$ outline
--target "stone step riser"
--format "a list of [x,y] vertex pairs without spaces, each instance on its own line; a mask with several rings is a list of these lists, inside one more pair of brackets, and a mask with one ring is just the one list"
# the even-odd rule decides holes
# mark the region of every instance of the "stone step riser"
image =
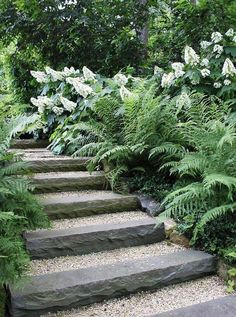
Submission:
[[49,144],[48,140],[39,140],[27,139],[23,139],[21,140],[14,140],[12,143],[12,144],[11,148],[18,149],[33,149],[42,148],[46,148]]
[[89,177],[77,178],[71,178],[49,179],[41,180],[37,179],[37,180],[33,179],[33,184],[35,188],[33,193],[49,193],[56,192],[77,191],[82,190],[103,189],[107,189],[108,187],[105,177],[103,176],[90,177],[88,176]]
[[122,198],[94,200],[70,203],[49,204],[43,208],[51,220],[62,219],[70,218],[83,217],[101,214],[135,210],[139,207],[137,198],[132,196],[129,196]]
[[14,317],[33,317],[52,312],[63,310],[67,310],[81,306],[90,304],[112,298],[126,295],[141,291],[157,289],[170,284],[177,283],[200,277],[211,273],[216,270],[215,258],[202,252],[194,251],[183,251],[172,254],[156,257],[152,257],[140,260],[101,266],[37,276],[30,281],[26,282],[23,289],[19,290],[11,290],[12,311]]
[[54,158],[56,159],[44,160],[28,160],[28,165],[31,172],[35,173],[56,172],[77,171],[86,171],[86,167],[88,160],[86,159],[71,159],[61,160]]
[[155,228],[155,223],[151,218],[147,220],[135,221],[122,224],[109,224],[88,226],[79,228],[73,228],[65,230],[58,230],[30,233],[25,234],[26,246],[28,251],[33,259],[51,258],[70,255],[70,256],[87,254],[92,253],[140,245],[156,243],[165,240],[165,235],[164,226],[163,224]]

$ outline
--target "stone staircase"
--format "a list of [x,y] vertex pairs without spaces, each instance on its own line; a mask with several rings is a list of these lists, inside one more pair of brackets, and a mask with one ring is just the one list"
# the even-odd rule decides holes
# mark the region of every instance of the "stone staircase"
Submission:
[[[108,190],[103,172],[96,172],[89,174],[86,170],[86,163],[90,158],[75,159],[64,156],[55,156],[45,148],[46,142],[24,141],[14,142],[14,147],[21,152],[35,174],[32,178],[35,185],[35,193],[52,222],[52,229],[28,232],[24,235],[27,249],[32,259],[31,269],[28,277],[24,282],[22,287],[10,287],[12,317],[63,316],[105,316],[138,317],[132,310],[113,315],[111,306],[111,312],[97,315],[81,312],[89,305],[107,300],[108,305],[115,298],[128,295],[127,300],[133,294],[144,291],[153,292],[171,285],[195,280],[216,273],[216,259],[212,256],[203,252],[186,249],[179,246],[171,245],[165,241],[165,228],[163,223],[155,227],[155,220],[140,210],[140,204],[137,197],[130,195],[120,195]],[[172,314],[162,316],[181,316]],[[71,309],[78,309],[70,314]],[[140,316],[151,315],[147,313]],[[171,309],[166,307],[166,311]]]

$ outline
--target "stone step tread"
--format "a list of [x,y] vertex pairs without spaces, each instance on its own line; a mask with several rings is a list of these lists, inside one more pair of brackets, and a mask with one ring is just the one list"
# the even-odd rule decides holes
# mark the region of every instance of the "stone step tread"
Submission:
[[131,221],[150,219],[149,215],[142,211],[136,210],[134,211],[126,211],[109,214],[94,215],[89,217],[83,217],[68,219],[64,219],[56,220],[52,221],[52,228],[56,230],[59,229],[81,227],[91,225],[97,225],[114,223],[118,224]]
[[106,250],[110,250],[123,247],[127,247],[159,242],[165,240],[165,234],[164,225],[160,224],[157,228],[153,219],[149,217],[145,219],[125,222],[118,224],[114,223],[91,225],[75,228],[55,230],[47,230],[27,233],[25,234],[26,246],[28,251],[34,259],[50,258],[69,255],[87,254]]
[[62,237],[74,235],[78,234],[91,233],[102,231],[107,231],[125,228],[129,227],[130,228],[138,226],[145,226],[150,225],[155,226],[156,224],[154,219],[150,217],[149,217],[138,220],[131,220],[125,221],[121,223],[112,223],[98,224],[76,227],[72,228],[56,229],[49,230],[45,229],[41,230],[28,232],[25,235],[25,239],[26,237],[27,241],[32,240],[41,240],[47,238],[51,238],[60,236]]
[[29,282],[25,281],[23,288],[19,288],[11,289],[11,300],[14,316],[18,317],[22,316],[26,317],[39,315],[44,313],[73,308],[89,304],[111,298],[118,297],[144,290],[149,290],[159,288],[171,284],[185,281],[203,276],[212,273],[216,270],[215,257],[200,251],[187,250],[174,253],[161,256],[154,256],[138,260],[106,265],[102,265],[74,270],[42,275],[33,277]]
[[52,161],[59,162],[64,162],[68,163],[73,162],[88,162],[90,158],[88,157],[82,157],[74,158],[69,156],[57,155],[57,156],[52,154],[48,156],[42,157],[40,155],[35,157],[29,156],[28,155],[24,157],[24,160],[30,163],[34,162],[38,162],[47,163]]
[[127,198],[131,197],[135,197],[136,196],[128,195],[123,195],[115,193],[111,191],[94,191],[90,190],[92,191],[85,191],[67,192],[57,193],[39,194],[35,195],[44,206],[50,205],[67,204],[72,204],[76,203],[89,201],[106,200],[110,200],[117,199],[124,200]]
[[230,296],[226,296],[202,303],[197,304],[183,308],[182,308],[168,312],[163,313],[150,316],[151,317],[207,317],[235,317],[236,315],[236,298],[235,294]]
[[30,264],[30,275],[40,275],[52,273],[79,269],[84,268],[92,267],[96,265],[100,265],[120,263],[130,261],[139,260],[143,258],[147,258],[150,256],[160,256],[180,251],[185,250],[185,248],[179,245],[171,244],[166,241],[156,243],[140,245],[141,246],[136,246],[122,247],[118,249],[101,251],[101,252],[72,256],[64,256],[48,259],[32,260]]
[[137,197],[132,195],[124,195],[113,193],[112,191],[98,190],[83,190],[79,191],[72,191],[51,193],[37,194],[36,197],[43,206],[45,211],[50,218],[51,219],[64,219],[90,216],[100,214],[114,213],[124,211],[128,211],[137,210],[139,207],[139,201]]
[[35,181],[39,181],[58,180],[62,179],[64,180],[68,180],[68,182],[72,179],[94,178],[99,177],[104,177],[104,172],[100,171],[92,172],[92,173],[84,171],[69,171],[67,172],[54,172],[38,173],[34,174],[32,178]]
[[[213,275],[195,280],[167,286],[157,290],[141,292],[125,297],[117,299],[112,299],[102,302],[66,311],[62,311],[48,315],[42,315],[45,317],[86,317],[90,316],[97,317],[149,317],[157,312],[161,313],[164,312],[204,302],[223,297],[227,295],[226,291],[225,282],[217,276]],[[209,317],[203,314],[198,317]],[[187,317],[192,317],[190,313]],[[224,315],[220,315],[219,317],[224,317]],[[233,316],[225,316],[229,317]]]

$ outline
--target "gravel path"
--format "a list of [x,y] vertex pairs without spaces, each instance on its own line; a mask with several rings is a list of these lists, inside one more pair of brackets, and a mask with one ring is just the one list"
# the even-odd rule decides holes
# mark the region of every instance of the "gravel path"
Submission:
[[124,317],[143,317],[195,304],[208,301],[214,299],[227,295],[224,282],[218,276],[212,276],[205,278],[179,284],[168,286],[154,292],[142,292],[125,298],[115,299],[89,306],[81,307],[81,308],[66,312],[62,312],[55,314],[48,314],[47,317]]
[[66,271],[81,268],[91,267],[93,266],[109,264],[117,262],[123,262],[140,258],[143,258],[151,256],[162,255],[169,253],[176,252],[184,249],[183,247],[176,245],[168,243],[164,241],[164,242],[149,245],[117,249],[111,251],[107,251],[95,253],[79,256],[72,256],[53,258],[54,259],[36,260],[32,261],[29,274],[32,275],[38,275],[62,271]]
[[111,223],[115,223],[117,224],[132,221],[140,220],[149,218],[149,217],[146,213],[139,211],[132,211],[130,212],[122,212],[111,214],[93,215],[95,216],[76,218],[68,219],[56,220],[52,222],[52,228],[55,229],[62,229],[69,228],[80,227],[88,225],[94,225]]
[[54,172],[40,173],[36,173],[33,177],[33,179],[49,179],[53,178],[54,179],[56,178],[60,180],[60,178],[64,178],[62,179],[68,178],[68,180],[71,178],[78,178],[89,177],[104,176],[104,173],[102,172],[97,172],[97,171],[90,173],[91,172],[81,171],[69,171],[67,172]]
[[37,197],[42,200],[43,203],[45,201],[52,202],[56,201],[57,203],[61,202],[65,203],[69,203],[72,201],[80,201],[95,200],[100,199],[98,200],[107,199],[124,198],[124,200],[126,196],[123,196],[120,194],[115,193],[111,191],[97,190],[84,190],[82,191],[71,192],[71,191],[66,192],[52,193],[48,193],[38,194]]

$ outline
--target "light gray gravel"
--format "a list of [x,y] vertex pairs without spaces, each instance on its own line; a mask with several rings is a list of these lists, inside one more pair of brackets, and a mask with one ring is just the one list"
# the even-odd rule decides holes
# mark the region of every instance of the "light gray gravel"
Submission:
[[127,196],[115,193],[111,191],[97,190],[87,190],[82,191],[68,192],[50,193],[38,194],[37,197],[43,203],[63,203],[80,202],[94,200],[110,199],[123,198],[125,199]]
[[52,222],[52,228],[55,229],[61,229],[79,227],[89,225],[105,224],[110,223],[115,223],[117,224],[126,222],[131,221],[133,221],[150,218],[149,217],[146,213],[139,211],[132,211],[130,212],[122,212],[111,214],[93,215],[95,216],[76,218],[68,219],[56,220]]
[[162,255],[179,251],[184,249],[183,247],[172,244],[168,244],[165,240],[164,242],[148,245],[117,249],[110,251],[101,252],[95,253],[79,256],[72,256],[53,258],[54,259],[36,260],[32,261],[29,274],[32,275],[38,275],[56,272],[62,271],[66,271],[81,268],[85,268],[94,266],[101,265],[109,264],[117,262],[123,262],[136,259],[149,257],[150,256]]
[[67,172],[54,172],[40,173],[36,173],[33,178],[34,179],[57,179],[64,178],[62,179],[68,178],[68,182],[70,178],[78,178],[91,177],[102,176],[105,174],[102,172],[92,172],[92,173],[84,171],[69,171]]
[[125,298],[115,299],[104,302],[83,307],[71,311],[56,313],[58,314],[48,314],[47,317],[124,317],[143,317],[179,308],[184,307],[202,302],[204,302],[227,295],[224,282],[218,276],[212,276],[184,283],[168,286],[154,292],[142,292]]

